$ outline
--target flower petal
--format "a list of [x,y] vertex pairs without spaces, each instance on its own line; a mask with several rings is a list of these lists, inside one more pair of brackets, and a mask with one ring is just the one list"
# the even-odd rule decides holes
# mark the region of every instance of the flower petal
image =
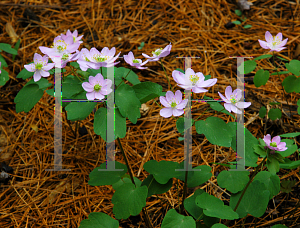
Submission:
[[174,95],[172,91],[167,91],[166,94],[166,99],[168,103],[171,103],[174,98]]
[[106,97],[99,92],[95,92],[95,98],[101,100],[104,98]]
[[227,86],[225,90],[225,95],[228,101],[229,99],[230,101],[230,98],[233,93],[232,92],[232,87],[231,86]]
[[273,41],[273,37],[269,31],[266,31],[265,36],[266,41],[269,43],[271,43]]
[[90,92],[86,93],[86,96],[88,100],[94,100],[95,98],[95,92],[93,91],[94,92]]
[[267,42],[260,40],[258,40],[260,44],[261,47],[265,49],[269,49],[269,46],[268,48]]
[[92,85],[88,82],[83,82],[82,85],[83,89],[88,92],[90,92],[94,91],[94,86]]
[[184,109],[186,106],[188,102],[188,99],[185,99],[181,101],[176,107],[178,109]]
[[173,108],[164,108],[160,110],[160,115],[166,118],[170,117],[171,115],[172,117],[172,112],[173,114],[172,109]]
[[271,141],[271,136],[272,135],[268,134],[266,136],[265,135],[263,139],[266,144],[266,145],[270,145]]
[[166,107],[171,107],[171,105],[169,104],[164,96],[160,96],[160,103]]
[[182,100],[182,94],[180,90],[177,90],[175,93],[175,97],[174,95],[177,104],[181,102]]
[[182,116],[180,115],[184,114],[184,110],[182,109],[173,109],[173,116]]

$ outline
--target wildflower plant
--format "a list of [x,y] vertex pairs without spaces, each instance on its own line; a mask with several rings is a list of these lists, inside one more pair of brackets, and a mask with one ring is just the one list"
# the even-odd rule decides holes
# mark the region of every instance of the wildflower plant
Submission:
[[[95,107],[100,106],[94,115],[94,132],[108,143],[117,140],[126,164],[115,161],[104,162],[89,174],[89,185],[94,186],[112,185],[115,191],[112,200],[115,219],[101,212],[92,212],[87,219],[82,221],[80,227],[95,227],[99,226],[115,228],[119,227],[119,220],[128,218],[142,213],[147,227],[153,227],[151,219],[145,207],[147,198],[167,192],[172,186],[173,178],[179,179],[185,183],[184,192],[189,188],[196,187],[208,181],[212,176],[210,165],[195,166],[192,170],[178,171],[185,164],[172,161],[162,161],[150,160],[143,164],[143,168],[149,173],[148,177],[142,181],[135,177],[129,165],[120,138],[126,137],[126,117],[134,124],[141,117],[139,109],[142,103],[153,100],[161,107],[160,114],[161,118],[167,118],[172,117],[176,122],[176,126],[179,133],[185,132],[183,116],[188,102],[180,90],[173,91],[168,75],[166,73],[170,90],[163,92],[162,86],[153,82],[141,82],[132,68],[143,70],[148,62],[160,61],[165,72],[161,59],[169,55],[172,47],[171,43],[163,48],[155,49],[152,53],[152,57],[146,54],[142,54],[147,60],[143,63],[141,59],[136,59],[131,51],[123,57],[131,69],[115,66],[120,62],[115,62],[119,56],[120,52],[115,56],[117,49],[105,47],[100,52],[95,48],[77,50],[82,42],[76,30],[72,33],[68,30],[66,35],[62,34],[54,39],[54,44],[52,48],[40,47],[45,56],[34,54],[34,62],[28,65],[18,74],[17,78],[27,79],[34,76],[19,92],[15,99],[17,112],[29,112],[43,95],[45,90],[49,95],[54,96],[53,84],[48,82],[49,75],[54,74],[53,67],[70,67],[73,73],[66,76],[63,68],[62,99],[82,99],[90,101],[102,101],[114,91],[115,95],[115,138],[109,139],[106,134],[107,130],[107,115],[108,107],[99,102],[75,102],[62,104],[67,113],[67,119],[73,121],[82,120],[88,117]],[[220,199],[207,193],[201,189],[196,190],[194,195],[188,198],[183,193],[182,200],[166,213],[161,225],[162,228],[173,227],[186,227],[197,228],[203,220],[207,227],[227,227],[218,223],[220,219],[228,221],[246,217],[249,213],[255,217],[260,217],[265,213],[269,200],[279,193],[280,185],[280,180],[277,174],[280,168],[287,169],[298,168],[300,161],[291,161],[287,157],[293,154],[299,147],[291,140],[279,137],[297,137],[300,133],[289,133],[271,138],[270,134],[258,139],[254,137],[249,130],[245,127],[245,166],[254,168],[255,172],[251,175],[246,171],[223,170],[217,177],[218,186],[225,188],[230,197],[230,203],[227,207]],[[236,134],[237,122],[226,122],[215,115],[202,120],[192,119],[192,125],[195,125],[197,134],[204,134],[210,144],[231,148],[237,152]],[[193,69],[189,68],[184,71],[178,67],[171,73],[178,87],[197,93],[204,93],[217,83],[217,79],[199,72],[195,73]],[[210,109],[227,114],[235,118],[231,113],[243,114],[240,109],[251,108],[251,102],[242,102],[242,91],[236,88],[232,93],[232,86],[227,86],[223,97],[223,91],[218,92],[221,99],[215,102],[209,96],[203,96],[208,102],[203,104],[211,106],[204,112]],[[293,78],[286,77],[283,84],[286,91],[300,93],[299,88],[294,86],[300,74],[300,66],[297,60],[292,60],[286,64],[288,73],[292,73]],[[266,34],[267,43],[260,42],[263,48],[267,47],[273,50],[282,50],[282,43],[272,43],[282,39],[281,34],[271,40],[270,35]],[[255,69],[257,60],[272,57],[268,55],[262,55],[251,61],[245,62],[245,73],[250,72]],[[255,84],[265,84],[269,74],[268,70],[255,74]],[[114,68],[114,89],[112,81],[108,78],[108,72],[110,68]],[[107,164],[114,164],[115,170],[106,170]],[[232,164],[219,164],[232,168],[236,167]],[[61,60],[60,64],[53,56],[58,55]],[[48,62],[48,54],[53,63]],[[266,164],[267,170],[261,171]],[[156,98],[160,101],[161,105],[157,103]],[[129,81],[132,86],[124,82]],[[224,101],[224,106],[219,103]],[[128,179],[127,171],[130,175]]]

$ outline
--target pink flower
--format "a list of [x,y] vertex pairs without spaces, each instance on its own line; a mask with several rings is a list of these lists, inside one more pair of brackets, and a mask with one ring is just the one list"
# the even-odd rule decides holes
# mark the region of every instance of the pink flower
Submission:
[[274,151],[283,151],[287,150],[286,143],[284,142],[280,142],[281,140],[280,136],[275,136],[271,141],[271,135],[269,134],[267,134],[263,139],[266,144],[266,147]]
[[51,46],[51,48],[41,46],[39,47],[42,53],[46,54],[47,55],[53,60],[52,58],[55,57],[63,56],[63,54],[68,53],[72,53],[76,51],[79,48],[80,44],[81,43],[73,43],[73,37],[71,36],[66,36],[64,40],[61,36],[57,36],[54,40],[53,46]]
[[137,68],[138,69],[145,69],[148,67],[140,67],[146,64],[149,60],[146,60],[143,64],[141,59],[135,59],[133,53],[131,51],[127,54],[129,55],[124,55],[124,60],[130,65]]
[[65,41],[67,37],[67,36],[71,36],[73,39],[73,43],[78,43],[80,44],[84,42],[82,41],[80,41],[83,36],[84,35],[82,35],[78,37],[78,32],[76,29],[72,34],[69,29],[66,34],[67,35],[61,34],[61,36]]
[[258,40],[260,44],[261,47],[265,49],[272,49],[269,51],[276,51],[278,52],[286,48],[287,47],[283,47],[287,42],[288,38],[282,41],[282,33],[278,33],[274,38],[269,31],[266,31],[265,36],[265,38],[267,42],[260,40]]
[[48,57],[46,56],[42,56],[36,53],[34,55],[34,63],[29,64],[24,66],[27,70],[31,72],[35,72],[33,76],[35,82],[39,81],[41,78],[42,77],[46,77],[50,76],[50,73],[48,71],[53,68],[55,64],[53,63],[48,63]]
[[242,91],[239,89],[237,89],[232,92],[232,90],[231,86],[227,86],[225,93],[226,99],[219,91],[218,93],[219,95],[225,103],[224,105],[225,109],[229,112],[233,111],[233,112],[238,114],[242,114],[242,111],[237,108],[246,108],[250,106],[251,104],[251,102],[239,102],[242,96]]
[[115,57],[114,56],[116,51],[114,46],[110,51],[108,47],[104,47],[100,53],[97,49],[93,47],[89,52],[86,48],[85,50],[85,48],[81,50],[81,54],[79,54],[78,63],[83,71],[85,71],[89,68],[96,69],[100,69],[100,67],[111,67],[119,63],[119,62],[113,63],[117,59],[121,52]]
[[205,87],[209,87],[214,85],[217,81],[217,79],[211,79],[204,81],[205,79],[204,75],[200,72],[196,73],[190,68],[188,68],[185,73],[185,74],[179,71],[175,70],[172,73],[172,75],[174,79],[178,84],[177,85],[185,89],[192,89],[192,92],[199,93],[203,93],[209,91],[207,90],[202,88]]
[[163,49],[161,48],[155,50],[155,51],[152,52],[153,56],[154,57],[151,57],[143,53],[141,54],[146,58],[148,58],[148,61],[158,61],[160,57],[165,57],[170,54],[171,49],[172,47],[171,43],[168,45]]
[[112,81],[108,79],[103,80],[105,79],[103,77],[99,72],[95,77],[91,76],[89,76],[89,82],[83,82],[82,85],[83,89],[88,92],[87,93],[86,96],[88,100],[92,100],[97,99],[101,100],[106,97],[103,95],[107,95],[112,92],[112,89],[110,88],[112,84]]
[[174,116],[179,116],[183,114],[184,112],[183,108],[184,109],[188,101],[188,99],[182,100],[182,94],[180,90],[177,90],[174,95],[172,91],[167,91],[166,93],[166,97],[162,96],[160,96],[160,101],[163,106],[167,107],[160,110],[160,115],[166,118],[167,118],[173,115]]

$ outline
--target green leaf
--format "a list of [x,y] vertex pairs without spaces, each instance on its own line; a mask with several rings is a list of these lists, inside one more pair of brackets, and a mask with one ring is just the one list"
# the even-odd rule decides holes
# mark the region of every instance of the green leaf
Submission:
[[45,91],[47,92],[45,93],[49,94],[49,95],[54,97],[54,89],[50,89]]
[[[192,170],[194,171],[188,171],[188,176],[187,183],[188,188],[191,188],[196,187],[204,183],[210,179],[212,175],[211,171],[211,167],[206,165],[202,165],[195,167]],[[185,171],[176,171],[175,177],[183,181],[185,181]],[[180,163],[177,169],[185,170],[184,169],[184,161]]]
[[203,194],[205,191],[201,189],[197,189],[191,197],[185,199],[184,202],[184,207],[189,214],[193,216],[195,220],[199,220],[203,218],[203,209],[197,206],[195,202],[197,196]]
[[137,187],[136,188],[134,184],[130,183],[124,183],[124,184],[117,188],[111,200],[114,205],[113,210],[116,219],[126,219],[131,215],[135,216],[139,214],[142,210],[142,208],[146,206],[147,191],[148,191],[146,186]]
[[[89,76],[95,76],[99,73],[104,77],[102,78],[107,79],[107,68],[105,67],[100,67],[100,68],[96,70],[97,69],[94,69],[90,68],[85,71],[90,74],[87,75]],[[115,69],[117,67],[114,67],[114,71]],[[82,71],[80,72],[85,72],[83,71]],[[77,72],[79,71],[78,69]],[[102,74],[101,72],[102,70]]]
[[2,69],[0,75],[0,86],[4,86],[9,79],[9,75],[8,72]]
[[5,60],[0,53],[0,58],[1,66],[4,67],[8,67],[8,66]]
[[138,108],[141,108],[141,103],[137,97],[133,88],[127,84],[121,84],[116,91],[115,96],[115,102],[118,107],[120,112],[123,117],[128,117],[129,120],[134,124],[136,124],[137,120],[137,119],[141,117],[140,109]]
[[291,75],[287,77],[283,80],[282,84],[284,88],[284,89],[287,93],[291,93],[295,91],[296,90],[297,90],[296,86],[298,85],[298,81],[296,76],[295,75]]
[[269,73],[270,72],[266,70],[266,71],[262,69],[261,69],[257,71],[254,77],[253,81],[256,87],[261,87],[259,86],[264,85],[266,84],[268,80],[270,75]]
[[166,184],[169,180],[170,179],[176,176],[176,173],[179,172],[174,170],[177,169],[179,164],[175,162],[169,161],[162,161],[158,162],[155,160],[151,160],[147,162],[146,162],[143,167],[148,173],[152,174],[156,181],[161,184]]
[[220,221],[220,219],[215,217],[211,217],[204,214],[203,216],[203,220],[204,224],[208,227],[212,227],[212,226]]
[[34,72],[30,72],[26,70],[28,69],[24,68],[17,76],[16,78],[22,78],[24,80],[33,76],[34,74]]
[[276,120],[277,118],[280,119],[282,115],[282,113],[280,109],[277,108],[273,109],[275,108],[271,108],[268,113],[268,117],[272,120]]
[[284,151],[280,151],[278,152],[281,156],[286,157],[290,156],[291,155],[296,152],[298,148],[297,145],[295,145],[293,140],[286,139],[282,139],[281,142],[285,142],[286,144],[286,146],[288,149]]
[[[296,137],[300,135],[300,132],[295,132],[293,133],[289,133],[278,135],[281,137]],[[297,103],[298,105],[298,103],[300,100],[300,98]]]
[[254,145],[253,148],[254,148],[254,152],[262,157],[268,156],[267,155],[267,154],[265,150],[263,149],[261,145]]
[[296,161],[291,161],[290,159],[286,158],[284,158],[285,163],[281,163],[279,164],[280,168],[289,169],[295,169],[300,166],[300,160]]
[[254,70],[255,70],[257,64],[255,60],[247,60],[249,61],[245,61],[244,64],[244,72],[241,70],[243,65],[241,64],[238,68],[239,72],[242,74],[246,74],[250,73]]
[[235,14],[240,17],[241,15],[242,17],[242,12],[239,10],[235,10]]
[[283,71],[279,72],[278,73],[276,72],[272,73],[271,76],[274,75],[280,74],[278,75],[285,74],[289,74],[291,72],[287,71]]
[[2,50],[13,55],[17,55],[18,53],[16,49],[15,51],[15,49],[11,47],[11,45],[4,43],[0,43],[0,50]]
[[[184,127],[185,127],[184,119],[186,118],[183,117],[181,117],[177,119],[176,123],[176,127],[179,133],[183,133],[185,129]],[[194,123],[195,121],[192,119],[191,118],[191,123],[190,128]]]
[[24,87],[32,84],[35,84],[39,86],[39,89],[42,89],[43,91],[47,88],[53,85],[54,84],[50,83],[49,82],[47,79],[43,78],[42,77],[39,81],[35,82],[34,83],[34,79],[31,79],[30,81],[26,83]]
[[[268,204],[270,192],[266,188],[264,184],[257,180],[250,183],[250,184],[241,200],[239,205],[236,211],[239,215],[239,218],[242,218],[248,215],[246,214],[248,213],[255,217],[261,217],[265,212]],[[236,194],[232,194],[230,198],[230,206],[233,210],[234,209],[242,193],[243,192],[240,192]]]
[[277,174],[275,173],[279,172],[279,161],[271,155],[268,158],[268,159],[266,163],[266,165],[270,173],[271,172],[273,174]]
[[230,128],[226,124],[223,120],[217,117],[209,117],[204,121],[205,120],[200,120],[195,123],[196,131],[199,134],[204,134],[210,143],[220,146],[230,147],[232,139],[232,132]]
[[272,55],[269,55],[265,54],[267,55],[262,55],[258,57],[257,57],[254,59],[255,61],[263,59],[272,57]]
[[280,105],[282,103],[278,102],[269,102],[270,105]]
[[222,170],[217,177],[217,181],[219,186],[228,190],[233,193],[236,193],[244,189],[249,180],[249,172],[247,171],[240,171],[238,172],[234,171],[230,171]]
[[67,78],[66,76],[62,82],[62,97],[70,98],[72,96],[78,94],[82,92],[85,92],[82,86],[82,82],[76,77],[75,77],[72,75],[68,75]]
[[149,81],[145,82],[143,82],[133,86],[132,88],[134,89],[136,96],[139,100],[141,104],[145,103],[150,100],[155,98],[159,97],[162,92],[162,86],[153,82]]
[[80,224],[79,228],[118,228],[119,226],[119,222],[106,214],[101,212],[93,212],[89,214],[88,219],[86,219],[81,221]]
[[[127,174],[125,174],[124,177],[117,182],[113,184],[112,185],[113,189],[116,190],[121,186],[126,183],[132,183],[130,176]],[[136,177],[132,177],[134,178],[134,181],[137,187],[140,187],[142,182]],[[125,177],[128,176],[130,177]]]
[[287,61],[288,63],[289,60],[283,58],[278,56],[274,56],[277,57],[279,59],[281,59],[283,61]]
[[248,25],[248,24],[244,26],[242,26],[246,29],[253,27],[251,26],[253,25]]
[[[245,164],[246,166],[257,167],[257,160],[259,156],[254,152],[254,150],[253,146],[258,144],[259,143],[256,137],[254,137],[250,131],[246,128],[245,129],[245,135],[244,133],[245,141],[245,151]],[[236,152],[236,144],[237,139],[236,134],[237,124],[241,124],[240,123],[234,122],[230,122],[226,125],[230,126],[231,130],[232,138],[231,144],[231,148]]]
[[223,201],[205,192],[200,195],[197,196],[195,202],[198,207],[202,208],[205,215],[222,219],[227,219],[231,220],[238,219],[239,217],[237,213],[233,211],[231,207],[224,205]]
[[204,75],[205,79],[205,81],[211,78],[211,75]]
[[265,106],[262,106],[259,111],[259,116],[260,118],[264,118],[265,114],[266,116],[266,111],[267,111]]
[[70,62],[70,65],[75,68],[78,69],[80,68],[80,65],[76,62]]
[[270,193],[269,200],[273,198],[273,196],[275,196],[279,193],[280,189],[280,179],[278,176],[271,173],[267,171],[259,171],[255,177],[254,177],[253,181],[257,180],[264,184],[266,189],[269,190]]
[[280,224],[278,224],[271,227],[272,228],[289,228],[287,226]]
[[228,228],[226,225],[219,223],[215,224],[210,228]]
[[147,197],[149,197],[156,194],[162,194],[168,191],[169,191],[172,186],[173,182],[173,180],[171,179],[165,184],[161,184],[157,182],[152,174],[151,174],[142,182],[141,186],[145,186],[144,185],[148,187],[148,192]]
[[[79,120],[83,120],[89,116],[95,107],[97,103],[98,102],[90,101],[85,101],[83,102],[71,102],[65,109],[67,112],[67,119],[72,121]],[[79,94],[80,98],[77,99],[83,99],[84,94]]]
[[170,209],[165,216],[162,222],[161,228],[196,228],[196,224],[194,219],[190,216],[185,216],[178,213],[177,212],[175,209]]
[[288,71],[292,73],[297,76],[300,76],[300,61],[298,60],[294,60],[296,59],[292,60],[291,59],[290,63],[285,63],[285,65]]
[[[95,168],[89,175],[90,180],[88,182],[89,185],[94,186],[98,186],[111,185],[119,181],[122,177],[127,171],[127,169],[126,165],[123,164],[116,161],[107,161],[108,164],[107,165],[109,165],[109,163],[115,163],[115,169],[123,169],[123,171],[107,170],[106,168],[106,162],[102,163],[100,166]],[[103,171],[99,171],[99,169],[103,169]]]
[[237,21],[233,21],[232,23],[238,25],[242,24],[241,23],[240,21],[236,20]]
[[94,76],[96,75],[91,75],[91,73],[86,71],[78,70],[77,69],[76,73],[84,78],[85,78],[86,81],[89,77],[90,76]]
[[[14,48],[17,52],[20,46],[20,39],[18,39],[18,40],[14,47]],[[15,59],[16,55],[13,55],[12,58],[13,62]]]
[[[107,109],[102,107],[98,109],[94,116],[94,132],[98,135],[100,135],[102,139],[103,139],[108,143],[112,142],[114,139],[111,139],[112,141],[107,141]],[[114,132],[115,139],[117,138],[124,138],[126,135],[126,118],[123,117],[120,113],[118,109],[119,108],[115,108],[115,134]]]
[[290,180],[282,180],[281,182],[280,191],[287,193],[290,193],[291,192],[293,187],[296,185],[297,181],[293,180],[292,181]]
[[23,111],[25,112],[29,112],[34,106],[41,98],[43,95],[43,90],[39,89],[39,86],[35,84],[31,85],[29,85],[22,88],[18,93],[14,100],[14,101],[16,104],[16,112],[18,113]]
[[[129,69],[122,67],[117,68],[116,66],[115,73],[115,78],[117,78],[121,79],[126,77],[126,80],[133,84],[133,85],[137,85],[137,84],[141,83],[139,79],[138,80],[138,75],[133,71]],[[117,83],[115,79],[115,83],[117,87],[120,82]],[[127,73],[130,72],[129,74]]]
[[182,73],[185,74],[184,70],[183,70],[179,68],[178,68],[174,70],[179,71]]

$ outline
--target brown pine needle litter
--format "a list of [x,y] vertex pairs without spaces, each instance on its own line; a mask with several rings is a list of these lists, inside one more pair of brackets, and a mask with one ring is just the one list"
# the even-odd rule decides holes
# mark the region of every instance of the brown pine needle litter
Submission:
[[[194,99],[203,99],[203,94],[219,100],[218,91],[224,94],[225,88],[230,85],[236,89],[236,60],[228,56],[258,56],[269,53],[260,47],[258,39],[264,40],[266,30],[275,35],[281,31],[284,39],[288,37],[287,48],[276,54],[288,60],[295,58],[299,60],[300,24],[300,2],[296,0],[285,1],[281,0],[249,0],[251,8],[242,12],[246,19],[242,24],[229,28],[226,24],[241,19],[234,13],[238,6],[236,0],[141,0],[106,1],[88,0],[47,0],[7,1],[3,0],[0,4],[0,43],[7,43],[13,46],[19,37],[22,41],[14,62],[10,54],[1,52],[9,67],[1,67],[9,72],[10,79],[5,86],[0,87],[0,161],[13,168],[10,181],[0,184],[0,227],[7,228],[61,227],[68,228],[77,228],[82,220],[87,219],[90,212],[103,212],[114,218],[112,199],[114,191],[111,186],[95,187],[88,185],[89,173],[96,167],[105,162],[106,150],[105,141],[93,132],[93,113],[86,119],[78,123],[78,128],[74,122],[69,122],[63,113],[63,168],[72,170],[68,172],[50,172],[45,169],[53,169],[54,156],[54,99],[46,93],[29,113],[15,113],[14,98],[30,78],[25,81],[16,77],[25,65],[33,61],[34,53],[42,54],[38,47],[43,46],[50,47],[55,37],[63,33],[77,29],[79,35],[84,35],[80,49],[96,47],[99,51],[104,47],[116,47],[116,53],[121,52],[120,57],[132,50],[136,57],[143,59],[142,53],[149,54],[157,48],[164,47],[171,42],[172,48],[170,55],[161,59],[171,82],[173,88],[179,89],[171,76],[173,70],[179,68],[184,69],[184,58],[175,58],[181,56],[202,57],[192,59],[193,70],[218,79],[217,84],[205,93],[198,94]],[[164,118],[159,115],[160,108],[151,100],[141,107],[142,116],[135,125],[127,119],[127,135],[121,141],[135,175],[142,181],[149,175],[141,166],[150,159],[181,162],[184,158],[184,144],[178,141],[179,134],[176,128],[176,122],[171,118]],[[253,104],[245,110],[245,126],[257,138],[263,138],[267,131],[272,135],[277,135],[300,131],[300,119],[297,113],[297,105],[300,95],[295,93],[287,93],[289,108],[283,96],[282,86],[276,75],[270,77],[266,85],[256,88],[252,81],[256,71],[245,75],[245,101]],[[289,194],[281,192],[270,201],[265,215],[256,219],[250,215],[243,219],[234,220],[229,223],[229,227],[269,227],[276,224],[284,224],[291,228],[300,223],[299,192],[299,168],[291,170],[281,169],[278,174],[281,180],[296,180],[296,185]],[[228,203],[229,196],[217,186],[216,175],[226,168],[211,162],[227,163],[235,160],[235,152],[230,148],[221,147],[210,144],[204,135],[198,135],[193,126],[193,165],[208,165],[212,167],[212,179],[198,187]],[[181,201],[183,182],[179,181],[179,191],[177,191],[177,180],[174,179],[172,188],[165,194],[148,198],[146,207],[154,227],[161,227],[162,220],[168,210],[178,206],[178,193]],[[168,84],[161,66],[158,62],[148,62],[146,70],[133,70],[138,74],[140,81],[150,81],[160,84],[166,92]],[[269,102],[282,102],[283,114],[280,120],[273,121],[267,118],[261,119],[258,115],[260,107],[264,106],[270,110]],[[141,216],[132,216],[127,220],[120,220],[120,227],[145,227]],[[193,102],[192,113],[194,120],[210,106],[203,102]],[[215,115],[227,122],[234,120],[229,115],[208,111],[200,119]],[[257,61],[259,69],[273,69],[271,63],[265,59]],[[124,164],[120,149],[116,143],[116,160]],[[84,137],[73,131],[83,126],[88,130]],[[293,161],[299,159],[297,151],[288,158]],[[117,67],[128,67],[125,61],[121,60]],[[192,195],[196,188],[188,190],[188,197]],[[143,41],[145,46],[140,50],[138,48]],[[248,24],[253,27],[246,29],[242,27]],[[300,136],[294,142],[299,146]],[[279,71],[285,71],[284,67],[279,67]],[[48,79],[53,83],[53,75]],[[281,81],[287,76],[281,75]]]

